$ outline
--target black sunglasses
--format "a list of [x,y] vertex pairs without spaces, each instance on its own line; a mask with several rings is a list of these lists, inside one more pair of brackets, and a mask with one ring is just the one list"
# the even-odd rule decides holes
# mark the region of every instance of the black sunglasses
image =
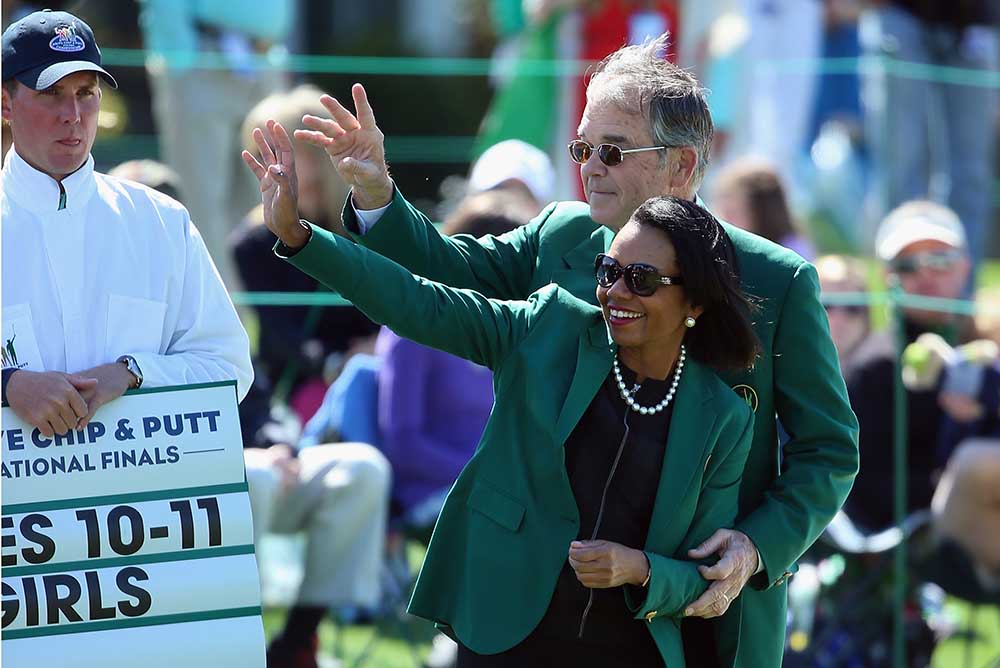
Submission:
[[963,254],[960,250],[950,249],[944,250],[927,251],[897,258],[891,261],[890,267],[895,273],[902,274],[915,273],[924,267],[936,271],[946,271],[963,258]]
[[613,167],[622,163],[626,154],[648,151],[656,151],[675,147],[667,146],[656,146],[624,149],[614,144],[604,143],[595,147],[586,141],[578,139],[568,143],[568,148],[571,159],[578,164],[585,164],[596,149],[598,157],[606,166]]
[[645,297],[652,296],[661,285],[683,285],[682,277],[661,276],[655,267],[646,264],[636,263],[630,264],[623,267],[619,262],[604,253],[596,255],[595,264],[595,274],[597,282],[602,288],[611,288],[620,278],[624,276],[626,287],[635,295]]

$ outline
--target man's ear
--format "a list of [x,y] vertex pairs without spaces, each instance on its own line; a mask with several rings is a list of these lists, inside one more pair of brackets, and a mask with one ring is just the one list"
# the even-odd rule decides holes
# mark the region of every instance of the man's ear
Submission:
[[3,96],[3,100],[0,104],[3,111],[3,120],[7,123],[12,123],[14,119],[14,96],[17,89],[21,84],[16,82],[16,80],[13,80],[15,85],[11,86],[9,81],[4,81],[2,86],[0,86],[0,92]]
[[0,103],[0,107],[2,107],[2,120],[9,123],[13,114],[12,113],[12,97],[6,85],[0,87],[0,95],[2,95],[2,103]]
[[672,191],[677,192],[686,192],[691,189],[694,179],[694,175],[698,165],[698,155],[694,148],[689,146],[677,148],[675,161],[671,161],[669,177],[670,181],[669,185]]

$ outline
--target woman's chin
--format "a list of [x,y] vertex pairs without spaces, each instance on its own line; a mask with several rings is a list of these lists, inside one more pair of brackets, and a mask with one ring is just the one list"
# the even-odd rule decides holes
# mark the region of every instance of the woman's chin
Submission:
[[620,348],[631,348],[638,347],[641,343],[638,337],[630,333],[615,330],[618,328],[611,328],[611,337],[615,344]]

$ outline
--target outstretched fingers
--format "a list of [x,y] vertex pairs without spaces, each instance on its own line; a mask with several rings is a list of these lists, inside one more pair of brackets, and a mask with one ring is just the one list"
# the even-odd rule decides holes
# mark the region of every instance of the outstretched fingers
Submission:
[[326,149],[333,144],[336,140],[329,137],[321,131],[296,129],[293,133],[295,139],[309,144],[321,149]]
[[376,124],[373,110],[368,100],[366,92],[362,84],[356,82],[352,87],[352,95],[354,100],[360,126],[365,129],[374,129]]
[[345,130],[349,131],[363,127],[359,120],[335,98],[329,95],[324,94],[320,99],[321,104],[328,110],[336,123]]
[[252,134],[252,138],[257,147],[264,165],[268,166],[275,163],[276,159],[269,140],[269,136],[265,134],[264,129],[258,127],[253,130]]
[[278,153],[278,163],[287,171],[294,169],[294,151],[291,139],[283,126],[278,122],[270,119],[267,124],[271,132],[274,139],[274,144]]
[[297,130],[296,133],[303,132],[303,133],[311,131],[320,135],[325,138],[335,140],[346,134],[345,129],[335,120],[307,114],[303,118],[303,124],[309,130]]
[[244,150],[241,154],[243,160],[251,170],[258,180],[261,180],[265,177],[266,169],[257,159],[257,158],[248,151]]

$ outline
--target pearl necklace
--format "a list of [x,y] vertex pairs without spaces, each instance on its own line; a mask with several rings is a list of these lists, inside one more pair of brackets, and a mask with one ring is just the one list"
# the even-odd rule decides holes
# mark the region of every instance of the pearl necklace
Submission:
[[660,412],[668,406],[675,395],[686,359],[686,350],[683,343],[680,348],[680,352],[670,389],[663,400],[655,406],[647,407],[639,405],[634,396],[639,387],[638,383],[632,390],[627,390],[620,368],[617,355],[614,357],[613,368],[619,390],[629,409],[633,410],[643,415],[648,415]]

